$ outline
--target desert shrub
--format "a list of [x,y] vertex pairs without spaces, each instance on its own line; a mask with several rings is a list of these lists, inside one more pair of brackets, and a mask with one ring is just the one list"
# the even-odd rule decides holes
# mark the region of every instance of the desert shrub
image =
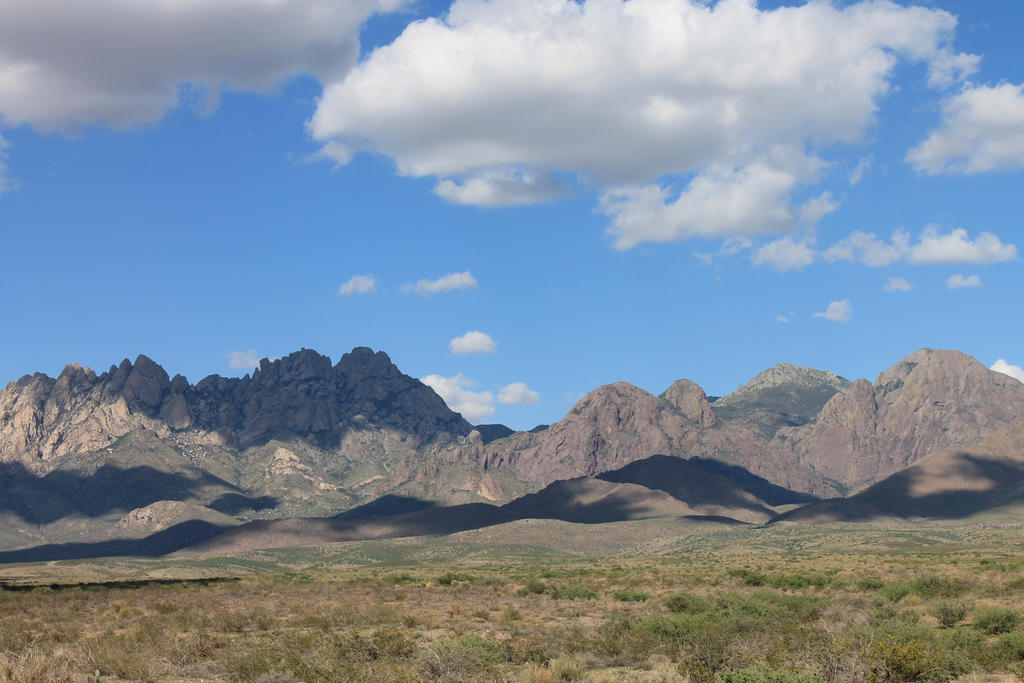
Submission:
[[625,589],[613,591],[612,596],[615,600],[626,602],[643,602],[649,599],[650,596],[647,592]]
[[978,612],[973,621],[973,625],[980,630],[988,634],[993,635],[1010,632],[1015,629],[1022,619],[1019,612],[1011,608],[993,607]]
[[931,613],[938,621],[941,627],[946,628],[951,628],[963,620],[967,614],[967,607],[962,601],[956,600],[955,601],[947,600],[936,603],[932,608]]
[[502,612],[499,618],[501,622],[508,623],[520,620],[522,617],[521,613],[515,606],[509,605]]
[[934,575],[925,575],[912,580],[909,587],[912,592],[923,597],[941,597],[952,598],[963,594],[968,588],[967,582],[960,577],[946,577]]
[[714,678],[715,683],[822,683],[825,679],[821,677],[804,673],[773,669],[765,667],[739,669],[727,668],[717,672]]
[[884,587],[885,583],[880,579],[876,577],[862,577],[855,582],[856,587],[862,590],[878,590]]
[[574,681],[583,680],[586,674],[588,668],[585,660],[579,657],[561,657],[552,660],[548,667],[554,681]]
[[465,583],[471,583],[476,579],[472,575],[450,571],[443,574],[436,579],[437,585],[449,586],[456,582]]
[[833,582],[833,577],[829,576],[815,575],[791,574],[774,574],[767,577],[766,582],[770,585],[777,588],[802,588],[811,586],[818,587],[822,587]]
[[1009,661],[1024,661],[1024,631],[1016,631],[1004,634],[996,642],[995,647],[1002,659]]
[[502,648],[498,643],[476,636],[465,636],[458,638],[438,640],[422,650],[417,659],[417,668],[422,677],[428,680],[457,681],[469,678],[479,678],[494,674],[503,660]]
[[544,594],[548,592],[548,586],[544,582],[537,579],[529,579],[525,585],[524,592],[528,594]]
[[595,591],[585,586],[578,584],[569,584],[567,585],[554,585],[550,587],[548,592],[553,598],[560,599],[576,600],[581,599],[594,599],[599,596]]
[[710,603],[704,599],[689,593],[681,592],[669,596],[665,601],[665,605],[668,610],[675,613],[698,612],[706,611],[710,607]]
[[929,642],[927,638],[919,635],[895,634],[887,634],[882,637],[871,641],[862,653],[869,663],[870,671],[867,677],[868,681],[890,681],[894,682],[928,680],[936,678],[943,673],[951,674],[948,663],[942,651]]
[[682,621],[683,617],[677,617],[675,637],[680,659],[678,672],[696,682],[706,682],[713,681],[716,675],[727,662],[737,635],[735,624],[706,615],[699,615]]
[[420,583],[420,579],[406,572],[389,575],[382,580],[386,583],[397,585],[416,584]]
[[585,647],[610,665],[617,666],[644,665],[658,644],[654,633],[650,629],[642,628],[638,623],[623,617],[612,617],[599,626],[589,643],[584,643]]
[[878,592],[887,599],[892,602],[898,602],[908,595],[911,591],[910,585],[904,582],[894,582],[883,586]]
[[726,572],[726,576],[739,579],[743,583],[750,586],[763,586],[767,580],[767,576],[762,573],[752,571],[747,569],[738,568],[732,569]]

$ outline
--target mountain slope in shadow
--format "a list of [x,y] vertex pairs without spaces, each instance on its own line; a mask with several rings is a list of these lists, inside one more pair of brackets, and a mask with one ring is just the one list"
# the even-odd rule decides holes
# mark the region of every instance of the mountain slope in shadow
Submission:
[[[440,536],[527,519],[546,519],[590,525],[657,518],[673,520],[704,520],[736,525],[765,523],[776,514],[775,508],[745,489],[768,484],[741,468],[725,466],[721,475],[714,471],[719,465],[700,460],[690,461],[670,456],[655,456],[594,478],[582,477],[554,482],[541,490],[499,506],[478,503],[444,507],[431,507],[423,501],[393,496],[379,506],[379,510],[422,508],[393,515],[373,515],[374,504],[330,519],[300,519],[250,522],[192,548],[190,552],[225,554],[267,547],[417,536]],[[787,501],[800,494],[781,489],[772,493]],[[647,487],[642,482],[657,483],[658,488]],[[742,482],[737,485],[729,475]]]
[[[667,456],[656,456],[595,478],[583,477],[555,482],[535,493],[528,494],[502,506],[478,503],[441,507],[432,502],[410,497],[389,495],[331,518],[313,519],[257,520],[231,529],[198,519],[143,538],[93,543],[54,544],[0,554],[0,563],[131,554],[152,556],[184,549],[190,553],[228,554],[262,548],[418,536],[440,536],[531,519],[554,520],[597,527],[601,524],[650,519],[685,522],[704,521],[730,525],[761,524],[777,514],[776,508],[746,489],[766,486],[766,482],[739,468],[697,459],[689,460]],[[785,501],[797,495],[784,489],[772,492]]]
[[970,448],[947,449],[930,454],[913,465],[847,498],[827,500],[807,505],[780,515],[773,522],[819,523],[876,521],[883,519],[924,520],[961,520],[982,515],[1018,512],[1024,509],[1024,418]]

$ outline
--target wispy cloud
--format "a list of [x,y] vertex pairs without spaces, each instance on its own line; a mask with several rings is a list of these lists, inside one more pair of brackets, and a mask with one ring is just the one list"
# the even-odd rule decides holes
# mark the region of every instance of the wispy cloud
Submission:
[[355,295],[372,293],[377,291],[377,283],[375,277],[370,273],[365,275],[356,275],[340,285],[337,294],[341,296]]
[[474,289],[478,287],[478,282],[468,270],[463,272],[450,273],[435,280],[420,279],[414,284],[407,284],[401,288],[403,292],[413,292],[425,296],[448,291]]
[[961,274],[954,274],[947,280],[946,285],[948,289],[955,289],[977,287],[982,286],[982,281],[978,275],[973,275],[965,276]]
[[229,367],[233,369],[251,369],[259,366],[260,356],[254,348],[247,351],[230,351],[226,352]]
[[898,277],[891,277],[885,285],[884,284],[883,290],[889,292],[906,292],[913,289],[913,285],[905,279]]

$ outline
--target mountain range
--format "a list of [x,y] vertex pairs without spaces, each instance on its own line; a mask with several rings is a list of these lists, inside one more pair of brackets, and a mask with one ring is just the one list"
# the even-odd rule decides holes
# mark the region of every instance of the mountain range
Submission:
[[958,519],[997,511],[1009,520],[1024,498],[1024,384],[956,351],[920,349],[879,374],[874,383],[783,363],[766,370],[726,397],[708,397],[696,383],[681,378],[657,396],[624,381],[600,387],[583,397],[561,421],[522,433],[500,425],[470,425],[425,384],[402,373],[385,353],[359,347],[337,361],[307,349],[262,364],[242,379],[211,376],[192,384],[142,355],[99,374],[72,363],[55,379],[42,374],[28,375],[0,390],[0,562],[106,554],[158,554],[189,546],[212,549],[460,532],[535,518],[587,525],[648,518],[670,519],[702,529],[708,524],[779,524],[931,518]]

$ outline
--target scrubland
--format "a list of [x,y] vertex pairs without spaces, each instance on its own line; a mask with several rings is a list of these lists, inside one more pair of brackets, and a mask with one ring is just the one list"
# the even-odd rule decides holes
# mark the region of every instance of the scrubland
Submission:
[[0,592],[0,681],[122,681],[452,681],[714,681],[730,683],[836,681],[1014,681],[1024,677],[1024,548],[1016,537],[1006,543],[908,544],[904,547],[834,549],[826,542],[792,552],[740,542],[660,556],[432,560],[400,558],[356,566],[316,566],[189,580],[138,578],[111,583],[12,584]]

